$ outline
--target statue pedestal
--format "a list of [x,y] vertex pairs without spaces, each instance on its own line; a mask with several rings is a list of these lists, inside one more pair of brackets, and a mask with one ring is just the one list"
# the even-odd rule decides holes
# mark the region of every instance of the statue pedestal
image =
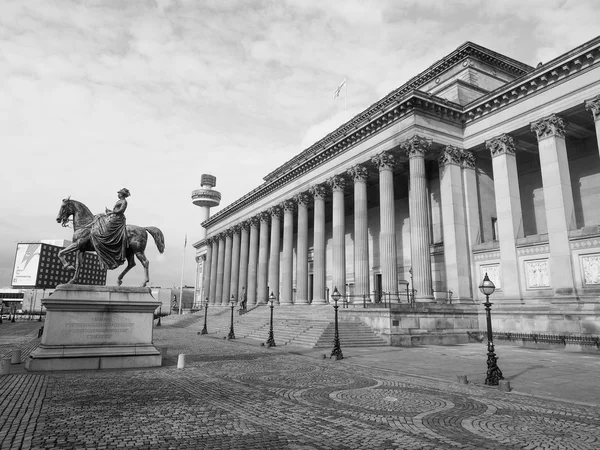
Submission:
[[152,345],[154,311],[160,306],[160,302],[154,299],[149,288],[77,285],[59,285],[52,295],[41,301],[47,311],[43,334],[39,347],[31,353],[25,364],[26,370],[33,371],[133,368],[161,366],[162,360],[161,353]]

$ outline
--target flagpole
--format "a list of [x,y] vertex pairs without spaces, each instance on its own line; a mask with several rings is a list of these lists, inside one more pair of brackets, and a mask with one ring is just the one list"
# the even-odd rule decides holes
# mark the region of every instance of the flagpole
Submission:
[[182,313],[182,307],[183,287],[184,272],[185,262],[185,253],[187,242],[187,235],[186,233],[185,239],[183,252],[182,263],[182,268],[181,277],[180,288],[179,309],[179,315],[183,314]]

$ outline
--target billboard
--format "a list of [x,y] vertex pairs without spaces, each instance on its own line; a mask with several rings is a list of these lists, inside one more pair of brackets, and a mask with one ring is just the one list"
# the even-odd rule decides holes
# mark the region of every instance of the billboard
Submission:
[[[62,247],[41,243],[18,243],[12,280],[12,288],[27,288],[54,289],[58,285],[68,282],[73,277],[73,271],[68,271],[64,268],[58,257],[58,253]],[[76,284],[95,285],[106,285],[107,271],[102,267],[96,254],[87,251],[84,255],[78,279]],[[65,257],[70,264],[75,265],[75,254],[70,254]]]

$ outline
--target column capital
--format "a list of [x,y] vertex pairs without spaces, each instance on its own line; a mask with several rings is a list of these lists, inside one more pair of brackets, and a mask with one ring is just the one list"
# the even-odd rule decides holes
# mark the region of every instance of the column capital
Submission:
[[293,199],[289,199],[284,201],[280,204],[280,206],[284,213],[287,212],[294,212],[296,208],[296,203]]
[[312,197],[311,196],[309,192],[302,192],[304,193],[297,194],[294,198],[294,199],[298,205],[302,205],[307,206],[310,202]]
[[319,184],[321,185],[316,185],[311,187],[309,191],[312,196],[316,199],[324,199],[327,195],[328,191],[325,185]]
[[249,230],[250,226],[250,220],[245,220],[239,224],[240,230],[241,231],[245,231]]
[[212,237],[207,237],[205,240],[206,245],[208,246],[213,245],[211,244],[215,241],[214,236],[210,236]]
[[565,136],[566,121],[560,116],[553,113],[552,115],[541,119],[530,124],[531,130],[536,133],[538,141],[548,137],[559,137],[564,138]]
[[585,100],[585,106],[586,110],[591,112],[595,121],[596,121],[600,120],[600,95],[597,95],[597,96],[589,100]]
[[267,210],[259,213],[258,215],[260,222],[270,222],[271,216],[271,214],[269,210]]
[[380,172],[384,170],[392,170],[396,164],[396,158],[394,154],[389,151],[385,151],[371,157],[371,161],[377,166]]
[[332,191],[343,191],[346,185],[346,180],[343,176],[339,175],[334,175],[334,176],[327,180],[328,185],[331,187]]
[[458,165],[462,162],[463,158],[463,149],[458,147],[449,145],[445,147],[442,151],[438,160],[440,166],[452,164]]
[[410,157],[423,157],[429,150],[433,141],[417,135],[414,136],[400,144],[400,148]]
[[240,234],[242,229],[242,225],[240,224],[236,224],[231,228],[232,232],[232,234]]
[[515,155],[515,145],[514,140],[512,136],[508,134],[503,134],[493,138],[485,142],[486,148],[491,151],[491,156],[493,157],[504,154]]
[[227,239],[227,237],[231,238],[233,236],[234,232],[234,227],[225,230],[223,234],[224,234]]
[[272,207],[271,207],[267,210],[272,219],[272,217],[275,217],[281,219],[282,215],[282,207],[281,205],[277,205]]
[[473,152],[467,150],[463,150],[463,154],[462,163],[463,168],[475,169],[477,160],[477,158]]
[[362,164],[357,164],[348,169],[346,173],[356,182],[365,182],[368,176],[368,170],[366,166]]
[[216,238],[220,241],[225,241],[225,240],[227,236],[227,231],[224,231],[216,235]]
[[261,219],[260,215],[255,215],[257,216],[254,216],[249,219],[248,220],[250,226],[253,227],[258,227],[260,223]]

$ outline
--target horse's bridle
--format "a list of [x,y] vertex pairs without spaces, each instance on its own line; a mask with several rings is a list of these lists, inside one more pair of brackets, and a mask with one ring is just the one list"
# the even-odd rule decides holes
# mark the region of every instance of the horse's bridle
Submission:
[[67,211],[65,213],[66,206],[69,202],[68,198],[67,200],[63,201],[63,203],[59,212],[59,217],[61,221],[61,225],[64,227],[69,227],[69,223],[73,221],[68,218],[73,214],[72,210],[71,212]]

